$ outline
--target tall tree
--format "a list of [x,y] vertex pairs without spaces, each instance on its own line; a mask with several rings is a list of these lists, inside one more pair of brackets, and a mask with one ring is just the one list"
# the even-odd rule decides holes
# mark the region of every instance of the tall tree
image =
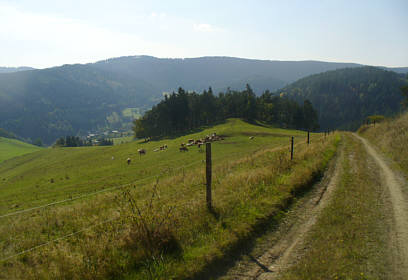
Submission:
[[[408,108],[408,84],[401,86],[401,88],[402,94],[404,98],[402,102],[403,109],[404,108]],[[407,82],[408,80],[408,75],[407,77]]]
[[306,100],[302,106],[292,100],[278,96],[272,95],[268,90],[260,97],[256,97],[250,86],[248,84],[245,90],[241,91],[232,91],[228,89],[226,93],[221,93],[217,96],[214,95],[211,88],[200,94],[193,92],[187,92],[181,88],[176,93],[174,92],[144,114],[141,118],[134,121],[133,130],[137,138],[154,137],[158,137],[185,132],[203,125],[208,125],[213,124],[218,121],[222,121],[231,117],[242,118],[249,121],[259,120],[274,125],[287,128],[299,128],[312,130],[318,128],[317,118],[317,114],[309,100]]

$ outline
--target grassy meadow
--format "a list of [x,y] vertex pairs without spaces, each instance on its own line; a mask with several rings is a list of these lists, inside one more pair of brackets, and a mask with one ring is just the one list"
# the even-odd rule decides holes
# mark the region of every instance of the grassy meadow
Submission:
[[41,150],[43,148],[26,143],[19,141],[19,140],[0,137],[0,163],[8,159],[19,156],[29,153]]
[[111,138],[113,140],[114,144],[114,145],[118,145],[123,144],[130,142],[134,140],[134,136],[125,136],[121,137]]
[[[336,133],[326,138],[320,134],[311,134],[311,145],[306,144],[306,132],[280,129],[249,124],[237,119],[231,119],[225,123],[187,136],[145,143],[135,141],[115,146],[47,149],[12,159],[0,166],[0,278],[11,279],[102,279],[113,278],[136,279],[176,279],[193,277],[209,268],[210,264],[223,257],[235,246],[250,237],[258,227],[273,217],[279,216],[297,194],[307,188],[321,175],[330,159],[334,156],[340,139]],[[210,212],[205,206],[205,148],[190,147],[188,152],[180,152],[178,148],[182,142],[186,143],[191,138],[197,139],[214,132],[226,139],[212,143],[213,171],[213,208]],[[295,158],[291,162],[289,156],[290,136],[295,136]],[[152,150],[167,143],[168,150],[156,152]],[[147,154],[139,157],[138,148],[146,148]],[[130,166],[125,162],[128,157],[132,160]],[[41,206],[56,203],[48,207]]]

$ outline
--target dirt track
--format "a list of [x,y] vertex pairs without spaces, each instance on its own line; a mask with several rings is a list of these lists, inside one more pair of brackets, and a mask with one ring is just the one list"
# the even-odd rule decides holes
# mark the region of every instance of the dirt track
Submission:
[[[302,255],[302,251],[305,247],[304,241],[307,234],[316,222],[319,214],[329,201],[341,175],[341,163],[345,155],[342,148],[335,161],[326,173],[325,177],[310,196],[303,199],[293,211],[292,217],[288,217],[288,224],[283,224],[270,244],[274,244],[271,248],[265,249],[263,254],[257,258],[247,254],[247,261],[242,261],[227,273],[222,279],[234,279],[253,280],[276,279],[280,273],[297,261]],[[379,153],[363,138],[355,134],[352,134],[362,142],[367,151],[368,156],[372,158],[380,171],[381,179],[381,184],[388,193],[390,207],[394,221],[389,226],[392,237],[391,243],[393,264],[394,268],[390,268],[390,271],[394,270],[400,277],[395,276],[399,279],[405,279],[404,275],[408,275],[408,199],[403,192],[403,187],[407,185],[403,178],[398,176],[390,169],[385,161]]]
[[394,216],[396,235],[398,250],[393,251],[400,256],[397,256],[401,263],[397,264],[398,268],[402,275],[408,275],[408,203],[403,192],[403,187],[406,183],[402,177],[398,177],[388,166],[381,155],[368,143],[368,141],[356,134],[352,134],[363,143],[369,155],[373,158],[380,169],[383,179],[383,184],[389,191]]
[[249,260],[238,264],[221,279],[260,279],[275,279],[279,272],[291,264],[294,259],[297,259],[297,249],[302,250],[305,236],[316,222],[319,213],[327,204],[335,188],[338,179],[340,175],[340,165],[343,154],[341,151],[334,162],[333,161],[323,179],[311,194],[301,199],[289,215],[288,219],[286,220],[272,239],[276,241],[272,247],[266,250],[260,257],[246,256]]

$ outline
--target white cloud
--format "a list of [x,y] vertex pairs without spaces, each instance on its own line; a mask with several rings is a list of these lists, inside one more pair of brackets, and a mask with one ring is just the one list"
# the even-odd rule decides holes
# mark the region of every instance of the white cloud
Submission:
[[226,30],[216,27],[210,24],[202,23],[200,24],[194,24],[194,26],[193,27],[195,31],[202,32],[222,32]]
[[162,13],[152,12],[150,15],[151,18],[160,19],[162,20],[163,19],[166,17],[166,13],[160,12]]
[[[46,14],[33,13],[19,10],[12,6],[0,3],[0,45],[2,45],[2,53],[0,53],[0,60],[2,65],[26,65],[40,68],[69,63],[85,63],[116,56],[139,54],[167,55],[162,51],[180,53],[178,49],[171,45],[144,40],[135,34],[111,30],[86,21]],[[162,12],[155,15],[160,19],[166,16]]]

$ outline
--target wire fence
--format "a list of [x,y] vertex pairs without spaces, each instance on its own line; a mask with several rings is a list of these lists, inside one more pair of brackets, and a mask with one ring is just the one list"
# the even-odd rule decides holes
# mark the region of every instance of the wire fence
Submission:
[[[85,194],[80,196],[55,202],[10,213],[0,216],[0,218],[8,217],[52,206],[87,197],[101,193],[114,190],[119,189],[136,184],[139,184],[143,181],[154,178],[157,178],[159,174],[154,174],[156,175],[149,176],[130,183],[120,185],[90,193]],[[121,218],[120,216],[118,217],[112,218],[96,224],[83,228],[79,230],[48,241],[24,250],[18,252],[4,258],[0,259],[0,263],[3,263],[14,258],[19,256],[49,245],[57,242],[63,240],[67,239],[71,237],[105,224],[112,222]],[[254,153],[264,150],[273,152],[281,150],[287,148],[284,146],[278,146],[278,147],[266,149],[261,148],[251,152]],[[187,168],[195,165],[199,163],[205,163],[205,160],[201,160],[173,169],[174,171]],[[237,153],[232,153],[226,156],[218,157],[213,158],[213,160],[217,160],[222,158],[224,161],[234,156],[239,155],[243,155],[242,152],[235,152]],[[173,196],[179,197],[185,194],[190,190],[185,190],[181,192],[173,193]],[[177,207],[183,207],[187,205],[191,206],[191,202],[186,202],[181,204],[177,202]],[[204,183],[193,184],[192,186],[203,185]],[[295,145],[300,145],[305,143],[298,143]],[[203,197],[202,203],[204,203],[204,199]],[[321,137],[317,139],[324,138]]]
[[[149,179],[156,178],[161,175],[159,174],[154,174],[156,175],[149,176],[132,182],[120,185],[102,189],[94,192],[88,193],[74,197],[46,204],[45,204],[30,208],[9,213],[1,215],[0,218],[3,218],[13,216],[24,213],[56,205],[81,199],[87,197],[102,193],[119,189],[135,184],[139,184],[144,181],[148,180]],[[201,160],[188,165],[174,169],[172,170],[175,171],[184,168],[189,167],[195,164],[200,163],[203,161]]]
[[[128,183],[110,187],[77,196],[41,205],[21,210],[13,212],[0,215],[0,219],[2,218],[9,217],[45,208],[77,200],[88,197],[106,192],[113,191],[119,189],[136,184],[140,184],[142,182],[153,178],[157,178],[161,176],[161,174],[155,174],[150,176],[136,180]],[[204,158],[187,165],[172,169],[173,172],[181,169],[190,167],[198,163],[205,163]],[[230,157],[236,155],[242,155],[242,152],[235,152],[237,153],[232,153],[226,156],[218,157],[214,158],[214,160],[231,158]],[[178,161],[180,160],[175,160],[167,163],[166,162],[166,166],[172,162]]]
[[[33,207],[13,212],[0,215],[0,219],[17,215],[53,206],[70,202],[92,196],[106,192],[113,191],[119,189],[136,184],[139,184],[144,181],[161,176],[161,174],[155,174],[129,183],[101,189],[96,191],[65,199]],[[237,153],[232,153],[226,156],[218,157],[214,157],[213,160],[224,159],[230,158],[236,155],[242,155],[242,152],[235,152]],[[174,171],[189,167],[193,165],[204,161],[204,159],[192,163],[192,164],[187,165],[173,169],[172,171]],[[272,150],[276,150],[283,149],[285,146],[279,146],[272,149]],[[251,152],[254,153],[258,152],[261,150],[268,150],[264,148],[262,148]],[[180,160],[175,160],[170,162],[166,163],[166,166],[172,162],[178,161]],[[294,145],[297,146],[304,143],[301,142]]]
[[43,247],[47,246],[51,244],[71,237],[77,235],[81,233],[89,230],[98,226],[100,226],[119,219],[121,217],[116,217],[93,225],[71,233],[49,241],[42,243],[38,245],[25,250],[23,250],[19,252],[1,259],[0,258],[0,263],[2,263],[19,256],[30,252],[40,248]]

